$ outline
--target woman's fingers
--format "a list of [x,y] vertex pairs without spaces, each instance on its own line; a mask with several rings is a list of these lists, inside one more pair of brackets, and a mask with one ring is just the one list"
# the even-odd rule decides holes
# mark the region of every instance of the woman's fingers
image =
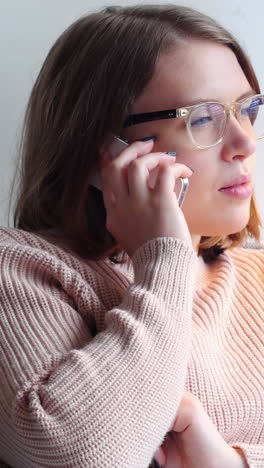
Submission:
[[[188,167],[182,164],[175,164],[176,158],[165,153],[158,152],[154,153],[146,153],[150,149],[144,148],[145,142],[137,142],[123,150],[119,157],[102,167],[101,177],[106,198],[112,198],[125,200],[130,193],[134,194],[135,199],[144,197],[148,194],[150,186],[147,179],[152,178],[151,186],[155,185],[156,193],[173,191],[175,186],[176,178],[181,177],[190,177],[193,173]],[[152,144],[154,142],[146,142]]]
[[126,198],[129,192],[127,182],[125,175],[126,170],[130,163],[139,157],[149,153],[153,146],[153,141],[146,142],[136,142],[130,145],[122,151],[118,157],[110,161],[104,162],[101,167],[101,178],[103,187],[103,191],[107,194],[110,187],[112,192],[114,193],[117,198],[121,197],[122,199]]
[[158,172],[154,189],[154,193],[158,196],[162,195],[160,194],[170,193],[175,190],[176,179],[180,177],[191,177],[193,173],[191,169],[185,165],[176,163],[177,164],[169,164],[171,165],[162,164]]
[[127,169],[127,179],[130,192],[135,194],[136,198],[146,195],[149,192],[148,187],[149,189],[148,181],[150,173],[157,169],[158,171],[159,164],[164,163],[171,164],[175,162],[175,157],[170,156],[160,152],[150,153],[138,158],[131,162]]
[[[175,159],[163,153],[150,153],[153,143],[152,141],[147,143],[139,142],[134,143],[127,148],[115,159],[102,166],[103,197],[106,208],[106,226],[116,240],[131,257],[138,247],[150,239],[158,237],[173,237],[186,240],[191,244],[190,233],[183,214],[178,205],[174,189],[177,178],[191,176],[192,172],[187,166],[175,163]],[[162,172],[158,176],[158,183],[153,192],[149,186],[150,175],[157,170]]]
[[104,202],[107,209],[119,200],[126,201],[130,193],[134,195],[134,200],[145,198],[148,194],[148,186],[147,181],[151,170],[157,168],[161,161],[166,161],[170,164],[175,161],[175,157],[170,156],[163,153],[149,153],[151,147],[154,143],[151,141],[146,143],[142,142],[138,142],[134,143],[124,150],[120,154],[116,159],[112,160],[110,155],[105,154],[101,167],[101,177],[103,188]]

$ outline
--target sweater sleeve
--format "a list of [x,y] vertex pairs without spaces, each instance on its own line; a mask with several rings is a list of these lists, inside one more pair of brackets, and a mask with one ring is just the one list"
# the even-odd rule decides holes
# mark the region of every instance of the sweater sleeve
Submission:
[[[82,314],[78,313],[75,300],[62,294],[61,283],[70,284],[77,293],[76,299],[83,294],[83,279],[52,256],[30,249],[2,248],[0,255],[1,274],[0,283],[0,375],[1,383],[0,404],[0,458],[15,468],[51,467],[64,468],[86,467],[91,468],[147,468],[155,452],[174,419],[183,394],[191,341],[192,299],[196,266],[196,256],[190,247],[174,238],[159,238],[148,242],[137,250],[133,258],[135,280],[128,288],[120,304],[105,313],[105,329],[93,337]],[[92,286],[93,275],[91,271],[91,282],[85,285],[89,303],[87,316],[105,307]]]
[[245,443],[241,443],[237,442],[239,443],[232,443],[231,447],[235,448],[239,448],[242,450],[249,467],[250,468],[263,468],[264,466],[264,446],[262,445],[249,444]]

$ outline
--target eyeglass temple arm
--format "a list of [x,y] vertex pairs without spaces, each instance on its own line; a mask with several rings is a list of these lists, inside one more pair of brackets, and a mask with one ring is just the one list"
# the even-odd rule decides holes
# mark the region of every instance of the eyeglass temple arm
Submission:
[[129,115],[127,119],[125,121],[123,128],[124,128],[141,123],[158,120],[168,119],[172,118],[176,118],[180,115],[178,115],[178,110],[176,109],[170,109],[172,110],[159,111],[147,113],[135,114]]

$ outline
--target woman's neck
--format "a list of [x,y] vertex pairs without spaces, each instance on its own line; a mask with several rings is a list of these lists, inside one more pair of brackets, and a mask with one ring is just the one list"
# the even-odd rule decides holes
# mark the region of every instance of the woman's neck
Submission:
[[199,245],[201,240],[201,236],[197,235],[191,235],[193,247],[196,253],[197,253],[198,258],[197,281],[202,280],[209,279],[213,269],[213,265],[206,263],[201,255],[199,257],[198,255]]
[[197,253],[198,254],[199,245],[201,240],[201,236],[199,235],[191,235],[192,244],[194,249]]

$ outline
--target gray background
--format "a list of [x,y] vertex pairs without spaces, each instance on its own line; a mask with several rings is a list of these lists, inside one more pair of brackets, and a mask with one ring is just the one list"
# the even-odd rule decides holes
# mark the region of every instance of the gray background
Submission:
[[[113,4],[128,5],[140,2],[127,0],[113,1],[61,0],[0,0],[1,13],[0,20],[0,58],[1,62],[0,85],[0,207],[0,225],[4,226],[8,225],[7,213],[10,183],[14,169],[17,143],[27,100],[34,81],[49,49],[60,34],[67,26],[81,15],[107,5]],[[183,5],[192,6],[214,17],[235,34],[250,56],[258,76],[262,89],[264,89],[263,41],[264,37],[263,28],[264,4],[263,0],[204,0],[194,1],[183,0],[176,2]],[[264,192],[262,188],[262,176],[264,172],[264,141],[258,143],[257,158],[256,193],[262,216],[264,215]],[[175,3],[160,1],[147,1],[143,3]]]

